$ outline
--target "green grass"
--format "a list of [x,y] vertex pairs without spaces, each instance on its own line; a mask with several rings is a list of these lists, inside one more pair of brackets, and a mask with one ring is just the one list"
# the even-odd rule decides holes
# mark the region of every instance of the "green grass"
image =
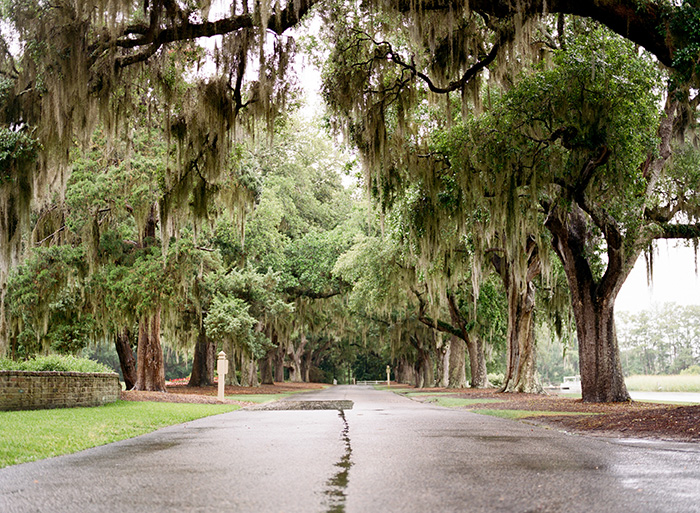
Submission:
[[208,416],[232,411],[240,408],[235,405],[190,404],[118,401],[115,403],[98,407],[6,412],[0,412],[0,468],[15,464],[71,453],[144,434],[166,426],[182,423]]
[[430,401],[435,403],[440,406],[447,407],[459,407],[477,404],[492,403],[503,402],[499,399],[477,398],[444,397],[436,396],[435,399]]
[[503,401],[499,399],[481,398],[473,398],[451,397],[451,393],[419,392],[400,392],[407,397],[420,397],[425,398],[425,402],[435,403],[440,406],[447,407],[460,407],[470,405],[486,403],[497,403]]
[[591,413],[571,412],[541,411],[519,410],[508,410],[486,409],[475,409],[471,412],[502,418],[515,420],[528,417],[541,416],[579,415],[592,415]]
[[700,392],[700,375],[636,375],[625,378],[625,380],[628,390],[633,391],[653,391],[676,392]]
[[285,393],[271,394],[238,394],[226,395],[225,398],[237,401],[241,401],[257,403],[264,403],[269,402],[287,397],[297,392],[283,392]]

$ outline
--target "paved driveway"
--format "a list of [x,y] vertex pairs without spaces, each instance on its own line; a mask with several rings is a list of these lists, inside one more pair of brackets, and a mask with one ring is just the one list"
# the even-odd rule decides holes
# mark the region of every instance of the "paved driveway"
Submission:
[[238,411],[167,428],[138,438],[53,459],[0,469],[0,512],[52,511],[57,512],[336,512],[700,512],[700,445],[691,444],[611,440],[572,435],[519,423],[421,403],[366,387],[340,386],[291,398],[287,408],[299,407],[295,400],[320,401],[314,407],[335,407],[340,400],[353,401],[353,409]]

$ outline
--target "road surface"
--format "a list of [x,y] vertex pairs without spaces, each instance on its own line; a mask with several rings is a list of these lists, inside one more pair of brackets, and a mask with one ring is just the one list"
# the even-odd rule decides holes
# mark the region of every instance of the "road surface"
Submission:
[[50,512],[361,512],[597,512],[700,512],[700,445],[627,440],[620,441],[567,434],[530,425],[422,403],[366,387],[340,386],[290,398],[286,407],[299,407],[299,401],[318,401],[305,406],[331,408],[341,405],[346,409],[239,411],[175,426],[133,439],[67,456],[0,469],[0,512]]

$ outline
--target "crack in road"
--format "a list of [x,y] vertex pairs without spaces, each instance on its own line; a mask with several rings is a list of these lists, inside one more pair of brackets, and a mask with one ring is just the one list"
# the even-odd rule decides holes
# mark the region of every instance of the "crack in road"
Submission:
[[339,411],[339,416],[343,423],[343,428],[341,432],[341,438],[344,444],[345,450],[339,461],[334,465],[339,469],[326,483],[327,488],[324,493],[328,498],[328,506],[326,513],[345,513],[346,492],[350,467],[353,465],[351,457],[352,455],[352,448],[349,433],[349,425],[342,407]]

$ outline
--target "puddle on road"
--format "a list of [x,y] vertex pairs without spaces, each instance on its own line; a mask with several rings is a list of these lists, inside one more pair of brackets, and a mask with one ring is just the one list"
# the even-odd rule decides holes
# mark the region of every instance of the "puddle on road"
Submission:
[[346,490],[348,483],[348,477],[350,468],[353,464],[351,459],[352,449],[349,434],[349,426],[343,409],[339,409],[339,416],[343,423],[343,428],[341,434],[341,438],[344,443],[345,450],[341,458],[335,465],[338,469],[337,473],[326,482],[327,489],[324,493],[328,498],[328,506],[326,513],[345,513]]

